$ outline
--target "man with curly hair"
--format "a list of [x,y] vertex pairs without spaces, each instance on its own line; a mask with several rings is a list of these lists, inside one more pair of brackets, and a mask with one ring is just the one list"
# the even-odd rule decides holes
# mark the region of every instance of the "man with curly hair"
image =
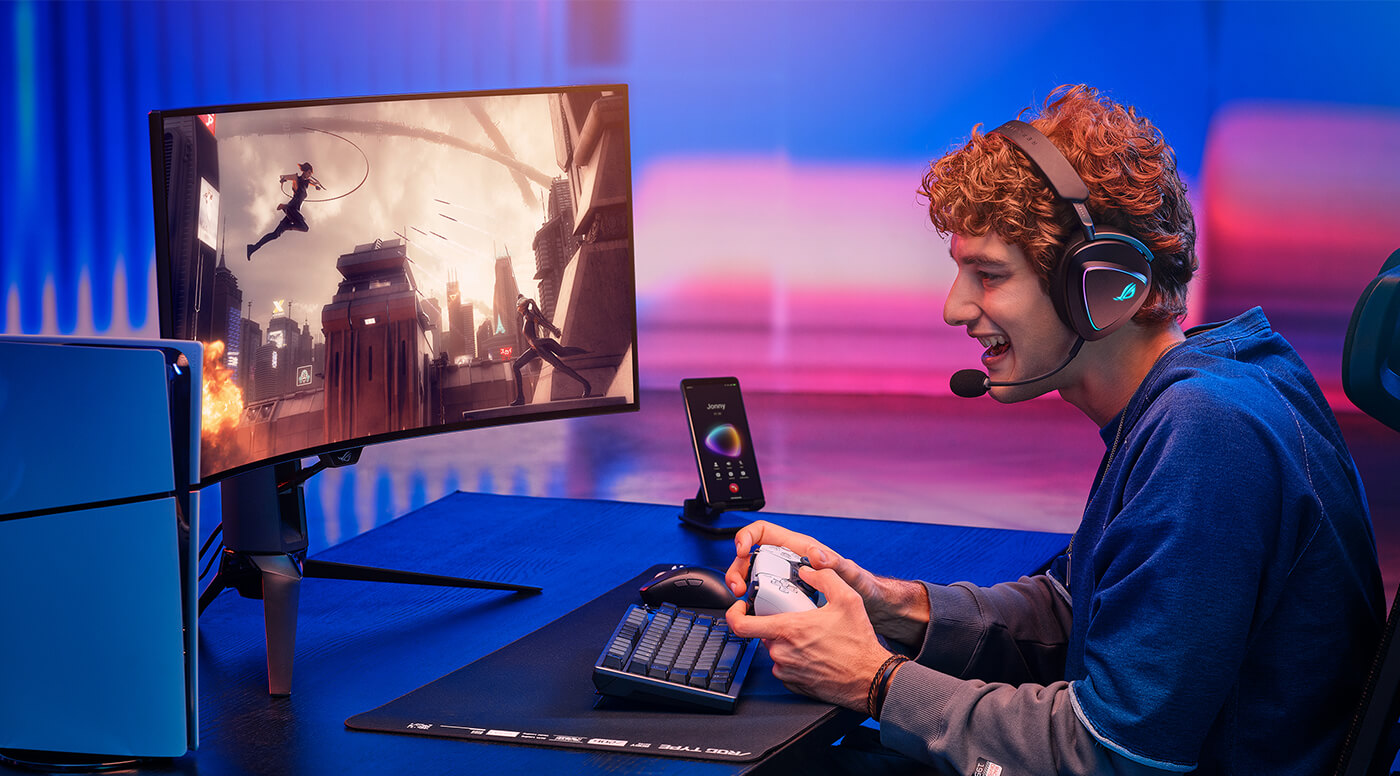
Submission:
[[[944,586],[879,577],[812,538],[760,521],[740,530],[727,581],[742,595],[748,554],[755,544],[781,544],[811,559],[801,576],[827,596],[827,606],[807,612],[750,618],[738,603],[727,617],[735,634],[765,639],[779,679],[794,690],[871,714],[880,721],[879,743],[901,757],[834,747],[823,763],[959,774],[1327,773],[1333,768],[1382,624],[1384,598],[1363,488],[1334,417],[1310,372],[1257,308],[1223,323],[1182,332],[1187,286],[1196,269],[1194,221],[1173,153],[1153,124],[1091,88],[1077,85],[1053,91],[1025,139],[1014,143],[1012,126],[981,133],[931,165],[922,187],[933,225],[948,236],[957,274],[944,306],[944,320],[980,340],[990,393],[999,402],[1018,402],[1055,391],[1099,426],[1106,452],[1069,551],[1044,574],[986,588],[962,583]],[[1066,314],[1064,262],[1097,229],[1100,237],[1142,250],[1148,267],[1111,302],[1146,294],[1136,312],[1111,326],[1083,328]],[[1085,198],[1066,196],[1024,145],[1049,141],[1088,189]]]

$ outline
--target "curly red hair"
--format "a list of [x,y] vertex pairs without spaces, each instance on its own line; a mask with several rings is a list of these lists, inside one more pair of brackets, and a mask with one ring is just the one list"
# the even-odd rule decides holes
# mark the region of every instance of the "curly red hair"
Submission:
[[[1091,192],[1087,204],[1096,225],[1113,228],[1139,238],[1153,253],[1153,288],[1134,320],[1141,324],[1158,324],[1180,319],[1186,312],[1187,285],[1198,265],[1195,249],[1196,229],[1185,187],[1178,174],[1174,152],[1151,122],[1138,116],[1134,108],[1117,104],[1085,84],[1054,89],[1037,119],[1027,119],[1064,154]],[[977,237],[991,232],[1024,250],[1045,286],[1068,238],[1082,229],[1071,207],[1055,195],[1045,179],[1016,147],[1000,135],[983,133],[979,124],[966,144],[932,163],[918,192],[928,199],[930,219],[940,233]]]

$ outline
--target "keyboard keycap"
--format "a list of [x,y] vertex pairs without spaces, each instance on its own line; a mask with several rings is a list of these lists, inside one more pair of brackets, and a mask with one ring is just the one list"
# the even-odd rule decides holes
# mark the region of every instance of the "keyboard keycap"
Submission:
[[712,676],[710,688],[722,692],[727,690],[736,672],[738,662],[743,650],[743,642],[736,640],[730,640],[725,643]]
[[655,678],[667,678],[671,668],[675,662],[682,643],[690,628],[691,620],[678,615],[673,621],[656,653],[655,660],[648,674]]
[[674,608],[667,612],[664,607],[652,617],[641,636],[638,645],[626,670],[630,673],[645,675],[649,673],[659,648],[672,623]]
[[652,610],[634,604],[625,613],[592,669],[594,683],[600,693],[674,705],[729,711],[734,709],[756,642],[731,636],[725,619],[667,605]]
[[647,621],[646,611],[642,608],[635,605],[629,609],[607,649],[603,664],[608,668],[621,669],[628,655],[636,644]]
[[688,632],[682,644],[668,676],[668,681],[676,683],[685,684],[695,664],[702,646],[708,634],[707,630],[698,620]]

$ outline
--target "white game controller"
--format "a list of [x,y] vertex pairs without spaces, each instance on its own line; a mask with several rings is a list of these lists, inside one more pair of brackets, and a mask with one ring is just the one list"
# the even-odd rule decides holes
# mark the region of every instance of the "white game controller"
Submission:
[[820,593],[800,579],[798,569],[811,563],[786,548],[772,545],[760,545],[751,552],[747,597],[749,614],[760,616],[782,613],[805,611],[817,608],[821,602]]

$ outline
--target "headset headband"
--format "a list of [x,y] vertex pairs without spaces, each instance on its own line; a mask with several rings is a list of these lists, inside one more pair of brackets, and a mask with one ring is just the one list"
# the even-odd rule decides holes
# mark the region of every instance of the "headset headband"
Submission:
[[1095,227],[1085,204],[1089,197],[1088,188],[1069,162],[1045,135],[1028,123],[1012,119],[989,133],[1001,135],[1022,151],[1049,184],[1058,197],[1073,207],[1089,240],[1095,239]]

